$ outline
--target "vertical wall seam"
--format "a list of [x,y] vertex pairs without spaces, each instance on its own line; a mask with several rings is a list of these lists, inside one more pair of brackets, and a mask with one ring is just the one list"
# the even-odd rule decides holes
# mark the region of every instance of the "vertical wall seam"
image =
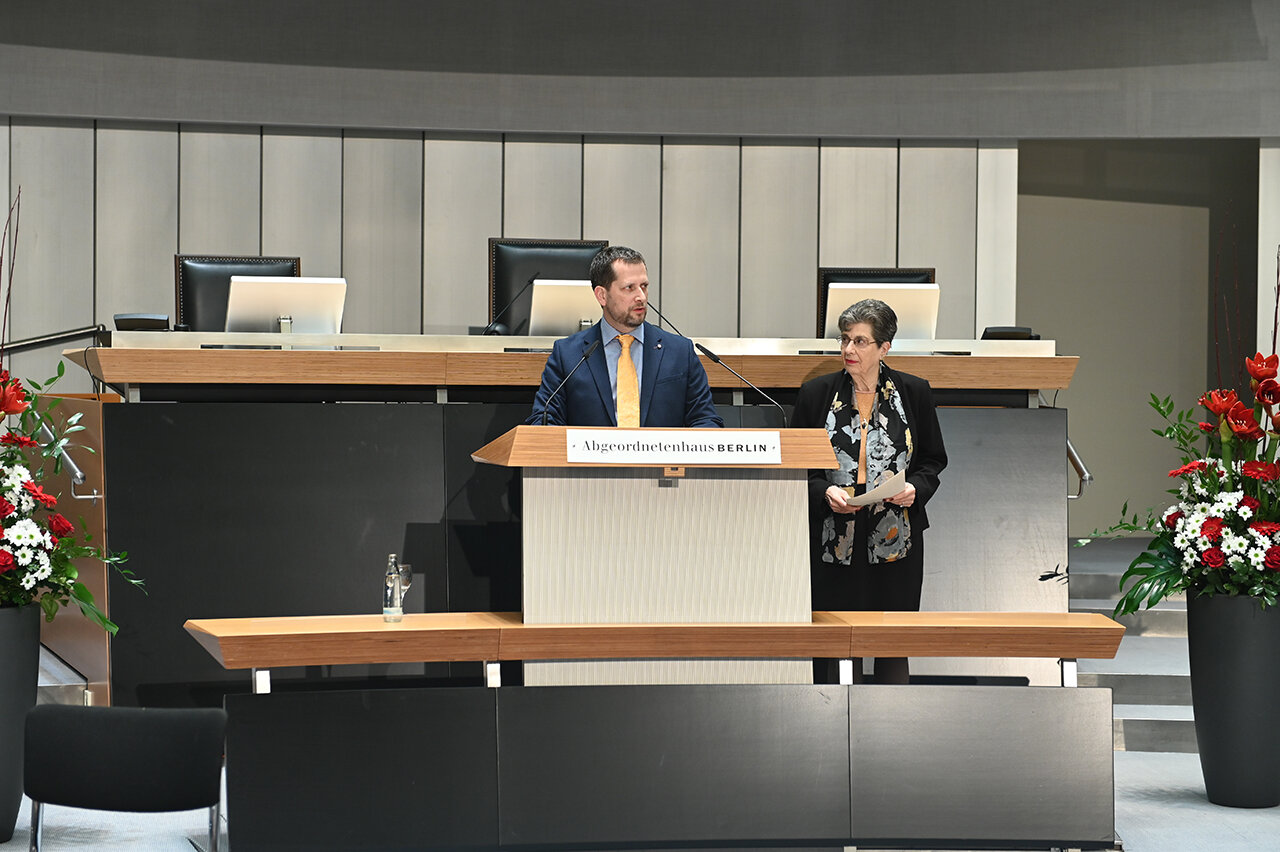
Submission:
[[[658,246],[659,302],[664,303],[665,281],[664,269],[665,259],[664,241],[665,233],[665,136],[658,136],[658,184],[659,194],[658,225]],[[664,323],[659,318],[659,328]]]
[[421,172],[421,178],[419,183],[420,197],[420,219],[418,236],[419,240],[420,264],[418,293],[419,297],[419,334],[425,334],[426,272],[427,257],[426,252],[426,145],[426,131],[419,133],[420,150],[418,159]]
[[901,245],[902,189],[902,140],[898,138],[896,142],[895,175],[895,234],[894,257],[894,267],[898,268],[902,266],[900,256]]
[[973,335],[975,339],[979,337],[978,327],[982,296],[979,275],[981,265],[979,260],[983,250],[981,242],[982,232],[982,224],[980,220],[982,208],[981,201],[982,188],[981,157],[981,140],[975,140],[974,155],[975,159],[975,181],[974,206],[975,226],[973,236],[973,242],[975,249],[975,254],[973,263],[974,281],[974,289],[972,303],[974,307],[974,314],[972,322]]
[[91,324],[97,324],[97,319],[99,272],[97,251],[98,239],[97,211],[98,207],[98,141],[100,124],[96,119],[93,123],[92,146],[92,167],[91,171],[92,189],[91,195],[92,199],[91,208],[93,218],[91,244],[92,257],[91,290]]
[[742,323],[743,301],[742,295],[743,237],[743,165],[744,137],[738,137],[738,160],[737,199],[737,300],[736,337],[742,337]]
[[259,158],[258,162],[259,176],[259,256],[263,256],[265,244],[264,236],[265,222],[265,170],[264,166],[265,144],[265,125],[259,125]]

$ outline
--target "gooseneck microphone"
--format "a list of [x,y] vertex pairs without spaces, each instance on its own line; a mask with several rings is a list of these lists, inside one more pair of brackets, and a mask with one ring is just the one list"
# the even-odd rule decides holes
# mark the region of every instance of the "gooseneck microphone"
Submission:
[[666,318],[656,306],[651,303],[647,303],[647,307],[652,308],[662,321],[671,326],[671,328],[677,335],[684,336],[680,330],[668,319]]
[[702,344],[698,342],[694,342],[695,347],[715,363],[723,367],[758,393],[768,402],[777,408],[782,416],[782,427],[786,428],[787,420],[785,409],[774,399],[723,361],[714,353]]
[[[779,403],[731,367],[723,362],[718,356],[702,344],[695,341],[694,346],[715,363],[726,369],[754,390],[767,401],[777,408],[782,415],[782,426],[786,428],[787,420],[785,410]],[[684,336],[674,325],[670,320],[665,317],[657,307],[650,304],[661,320],[671,326],[672,330],[677,334]]]
[[530,276],[527,282],[505,306],[495,315],[493,319],[484,329],[481,334],[484,335],[501,335],[507,330],[506,326],[500,325],[498,321],[532,285],[541,273],[539,271]]
[[579,360],[549,396],[544,404],[544,409],[542,417],[541,425],[547,425],[548,414],[551,402],[565,385],[576,371],[594,352],[601,344],[601,339],[596,339],[586,349]]

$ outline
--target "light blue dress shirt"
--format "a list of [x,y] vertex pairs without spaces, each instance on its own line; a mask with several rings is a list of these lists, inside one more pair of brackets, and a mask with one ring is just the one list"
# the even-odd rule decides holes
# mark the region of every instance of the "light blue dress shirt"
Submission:
[[[617,369],[621,351],[621,344],[615,342],[621,332],[616,329],[606,320],[601,320],[602,340],[611,383],[611,390],[616,409],[617,387]],[[637,389],[640,390],[640,380],[643,375],[643,355],[644,351],[643,340],[644,328],[643,324],[630,332],[633,338],[631,346],[631,355],[637,375]]]

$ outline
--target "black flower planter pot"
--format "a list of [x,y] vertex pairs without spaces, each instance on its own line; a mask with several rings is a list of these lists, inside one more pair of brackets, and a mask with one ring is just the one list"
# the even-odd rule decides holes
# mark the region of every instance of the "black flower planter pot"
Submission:
[[40,607],[33,605],[22,607],[0,607],[0,844],[12,838],[22,798],[23,786],[23,743],[26,712],[35,704],[38,677],[40,622]]
[[1188,637],[1195,724],[1199,752],[1208,800],[1216,804],[1247,809],[1280,806],[1280,740],[1274,731],[1280,714],[1280,606],[1263,610],[1254,598],[1217,595],[1188,598]]

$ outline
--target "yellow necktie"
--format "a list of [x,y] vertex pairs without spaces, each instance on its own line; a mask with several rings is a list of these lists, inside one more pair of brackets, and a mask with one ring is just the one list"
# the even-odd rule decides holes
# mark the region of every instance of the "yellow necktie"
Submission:
[[619,427],[639,427],[639,403],[638,380],[630,349],[633,338],[628,334],[622,334],[617,337],[621,347],[617,370],[617,397],[616,401],[617,423]]

